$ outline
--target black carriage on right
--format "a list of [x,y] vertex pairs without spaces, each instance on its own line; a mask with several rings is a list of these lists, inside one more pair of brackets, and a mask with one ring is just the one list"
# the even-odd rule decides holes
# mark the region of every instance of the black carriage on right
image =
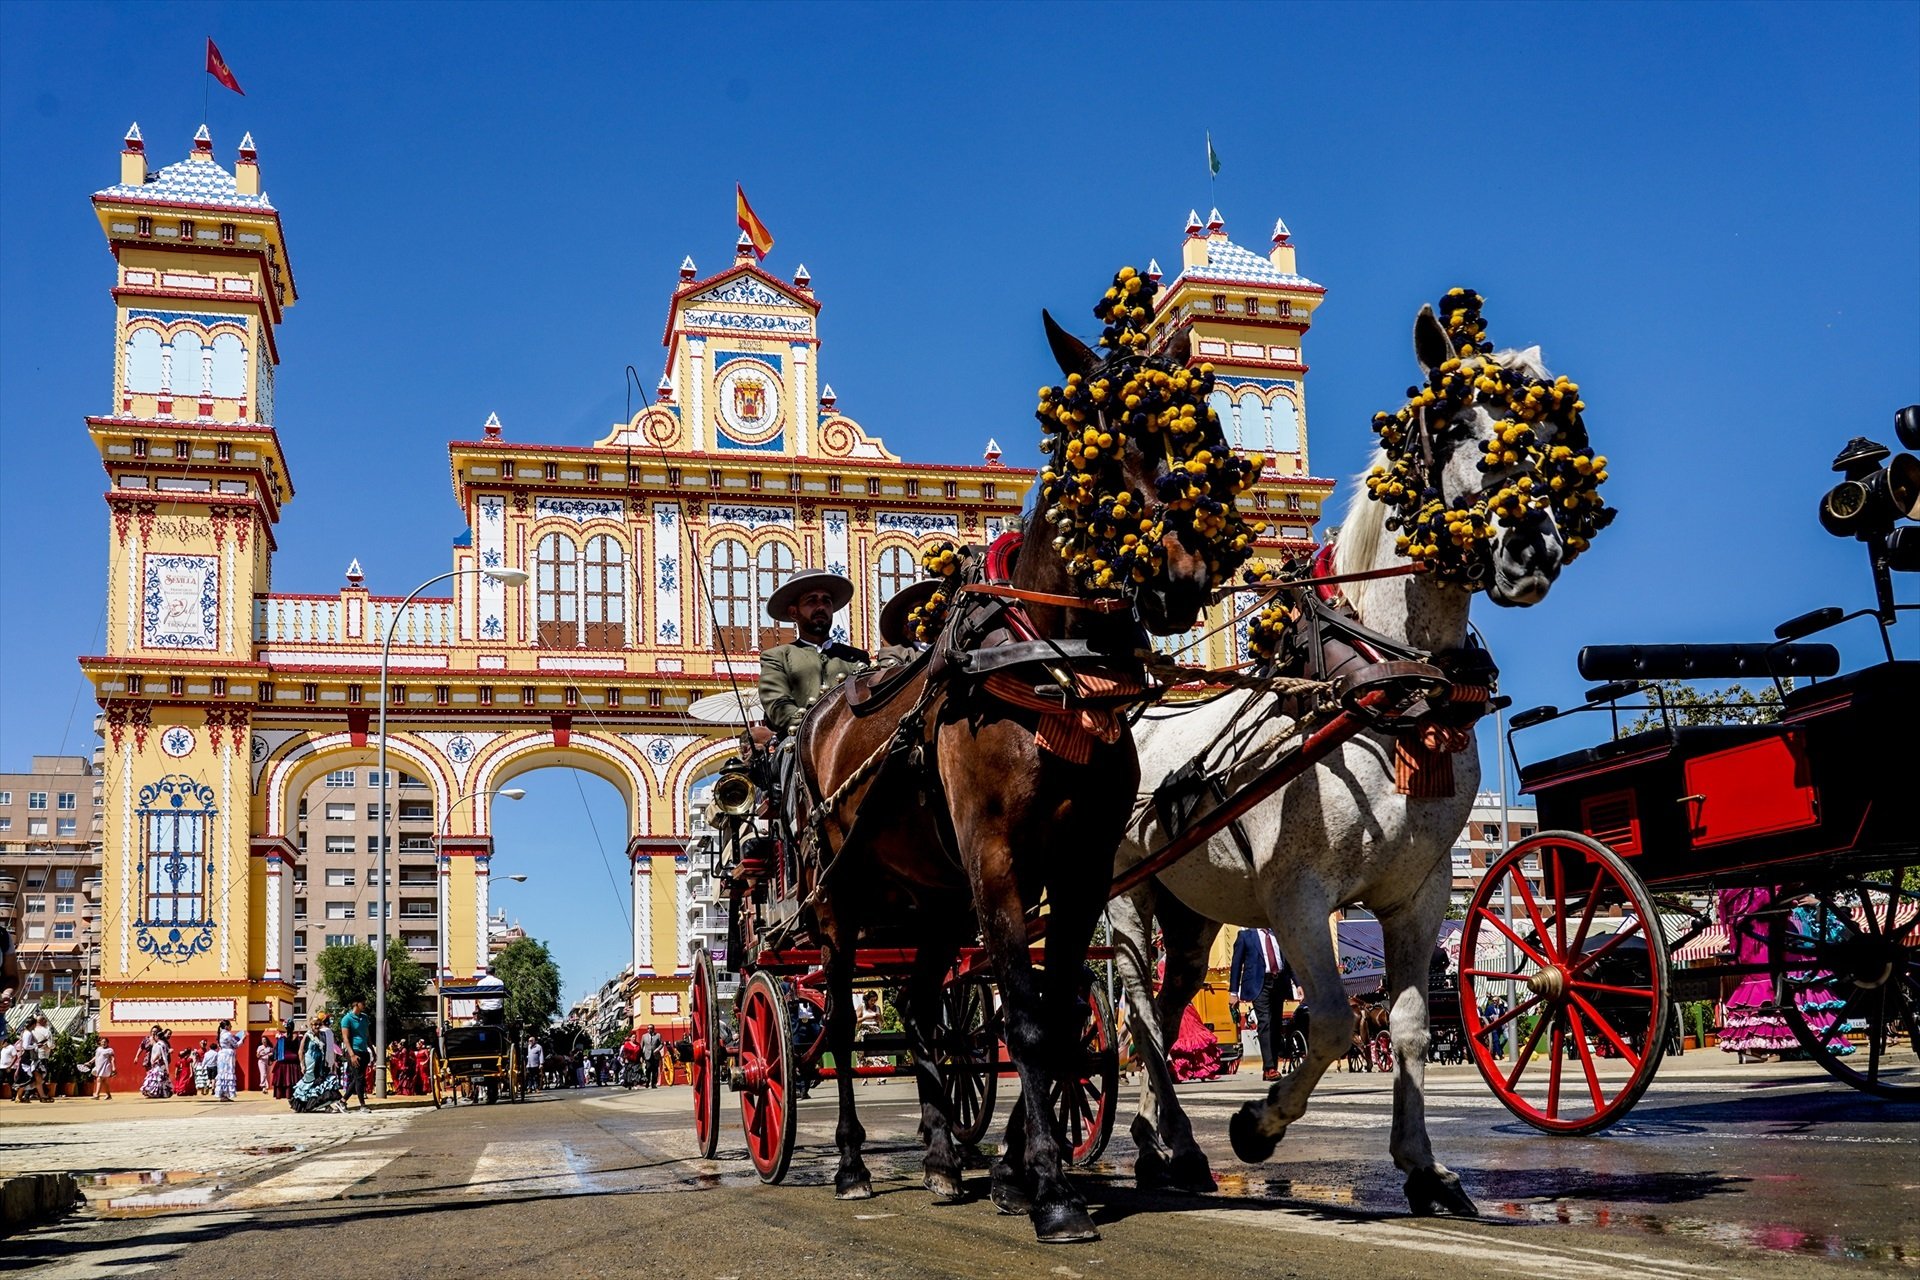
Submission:
[[[1834,465],[1849,475],[1822,504],[1823,525],[1869,544],[1877,607],[1852,614],[1825,608],[1780,626],[1775,644],[1595,646],[1580,651],[1581,676],[1602,682],[1577,709],[1538,708],[1512,717],[1513,732],[1584,711],[1611,715],[1616,731],[1608,742],[1520,767],[1520,789],[1536,797],[1541,829],[1490,864],[1469,906],[1460,953],[1461,1014],[1473,1059],[1501,1102],[1516,1116],[1545,1131],[1579,1134],[1601,1131],[1625,1115],[1646,1089],[1672,1036],[1679,1000],[1716,999],[1736,980],[1762,985],[1761,1014],[1783,1021],[1803,1051],[1841,1081],[1877,1096],[1920,1099],[1920,663],[1896,659],[1889,629],[1899,614],[1920,606],[1895,604],[1887,571],[1920,568],[1920,527],[1892,528],[1895,520],[1920,518],[1920,461],[1905,453],[1870,475],[1887,450],[1856,439]],[[1780,700],[1772,722],[1684,725],[1649,681],[1772,678]],[[1876,619],[1886,660],[1842,675],[1834,646],[1794,641],[1861,615]],[[1677,969],[1672,955],[1718,928],[1709,964]],[[1700,901],[1712,893],[1742,910],[1715,927]],[[1902,411],[1901,440],[1920,449],[1920,411]],[[1620,734],[1620,711],[1645,711],[1655,727]],[[1876,494],[1884,520],[1876,524],[1849,486]],[[1870,518],[1851,522],[1829,510],[1835,506]]]

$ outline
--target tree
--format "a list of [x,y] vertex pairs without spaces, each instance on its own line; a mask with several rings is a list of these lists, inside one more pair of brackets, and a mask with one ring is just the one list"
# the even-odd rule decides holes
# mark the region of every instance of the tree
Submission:
[[[375,949],[367,944],[323,947],[317,958],[320,988],[336,1014],[351,1008],[354,1001],[364,1001],[371,1012],[375,1005]],[[389,937],[387,957],[387,1036],[390,1041],[400,1034],[406,1021],[425,1012],[428,975],[424,967],[413,960],[399,937]]]
[[492,965],[494,973],[506,986],[505,1012],[508,1025],[528,1030],[545,1028],[561,1010],[561,980],[559,968],[544,944],[532,938],[520,938],[510,943],[495,956]]
[[[1738,683],[1719,688],[1699,688],[1686,681],[1674,679],[1646,681],[1642,687],[1650,702],[1665,701],[1671,722],[1677,726],[1772,723],[1778,719],[1781,709],[1779,697],[1770,683],[1757,690]],[[1643,713],[1625,727],[1625,732],[1634,734],[1667,723],[1656,709]]]

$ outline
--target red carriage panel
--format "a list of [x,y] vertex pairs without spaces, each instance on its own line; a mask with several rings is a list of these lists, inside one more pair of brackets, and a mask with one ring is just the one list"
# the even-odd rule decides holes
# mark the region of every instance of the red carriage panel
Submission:
[[1684,763],[1686,793],[1683,803],[1690,806],[1692,846],[1700,848],[1809,827],[1819,822],[1817,799],[1808,765],[1805,734],[1791,730],[1750,743],[1693,757]]

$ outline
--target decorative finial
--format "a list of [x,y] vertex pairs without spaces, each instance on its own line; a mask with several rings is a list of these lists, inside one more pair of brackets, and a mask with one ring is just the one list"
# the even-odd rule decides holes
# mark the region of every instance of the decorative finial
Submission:
[[1188,237],[1197,237],[1203,232],[1203,226],[1196,211],[1190,211],[1186,224],[1185,230]]
[[239,145],[238,151],[240,160],[244,162],[254,162],[257,158],[257,151],[252,135],[249,130],[244,135]]
[[364,573],[361,565],[356,556],[350,563],[346,570],[346,577],[349,587],[356,588],[362,586],[364,579]]
[[212,141],[208,126],[202,123],[193,138],[194,155],[210,157],[212,150]]
[[1276,245],[1283,245],[1289,242],[1291,233],[1283,219],[1276,218],[1271,241]]
[[124,139],[126,151],[139,153],[144,151],[144,141],[137,120],[131,126]]
[[1148,278],[1156,283],[1162,279],[1162,271],[1156,260],[1150,259],[1149,266],[1147,270],[1147,274]]
[[502,426],[496,412],[491,412],[483,425],[483,435],[486,440],[499,440],[502,435]]
[[1206,229],[1211,234],[1224,234],[1224,220],[1220,212],[1217,208],[1211,209]]
[[1002,451],[996,439],[990,438],[984,452],[984,458],[987,466],[999,466]]
[[810,291],[811,276],[804,264],[800,264],[796,270],[793,279],[794,285],[803,291]]
[[656,386],[656,400],[661,403],[671,403],[674,396],[674,391],[672,383],[668,375],[664,373]]
[[684,258],[679,270],[680,279],[684,282],[694,280],[697,274],[694,261],[689,254]]
[[753,242],[746,231],[742,230],[736,241],[736,263],[755,259],[756,251]]
[[834,408],[837,398],[832,386],[828,383],[821,392],[819,402],[822,409],[829,412]]

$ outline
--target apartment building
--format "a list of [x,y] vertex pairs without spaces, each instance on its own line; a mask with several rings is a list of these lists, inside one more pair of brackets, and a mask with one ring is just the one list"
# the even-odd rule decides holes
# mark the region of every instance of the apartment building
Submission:
[[85,756],[34,756],[27,772],[0,773],[0,925],[11,932],[19,949],[20,998],[54,1002],[87,999],[89,1026],[95,1013],[91,979],[95,969],[101,892],[102,781],[94,762]]
[[[1488,866],[1507,848],[1535,834],[1538,829],[1538,812],[1530,802],[1512,800],[1505,809],[1505,836],[1502,833],[1503,812],[1499,792],[1484,791],[1477,793],[1467,821],[1451,851],[1451,872],[1450,915],[1463,915]],[[1540,861],[1535,855],[1522,863],[1521,872],[1537,890],[1540,883]]]
[[[375,944],[378,936],[380,805],[379,772],[372,768],[344,768],[328,773],[309,788],[296,807],[296,838],[304,859],[293,883],[292,983],[295,989],[294,1014],[299,1018],[325,1003],[318,989],[317,954],[328,945]],[[389,934],[402,940],[412,958],[432,973],[437,971],[440,928],[435,845],[437,817],[433,791],[425,782],[402,771],[390,771],[387,800],[393,811],[388,893]]]

